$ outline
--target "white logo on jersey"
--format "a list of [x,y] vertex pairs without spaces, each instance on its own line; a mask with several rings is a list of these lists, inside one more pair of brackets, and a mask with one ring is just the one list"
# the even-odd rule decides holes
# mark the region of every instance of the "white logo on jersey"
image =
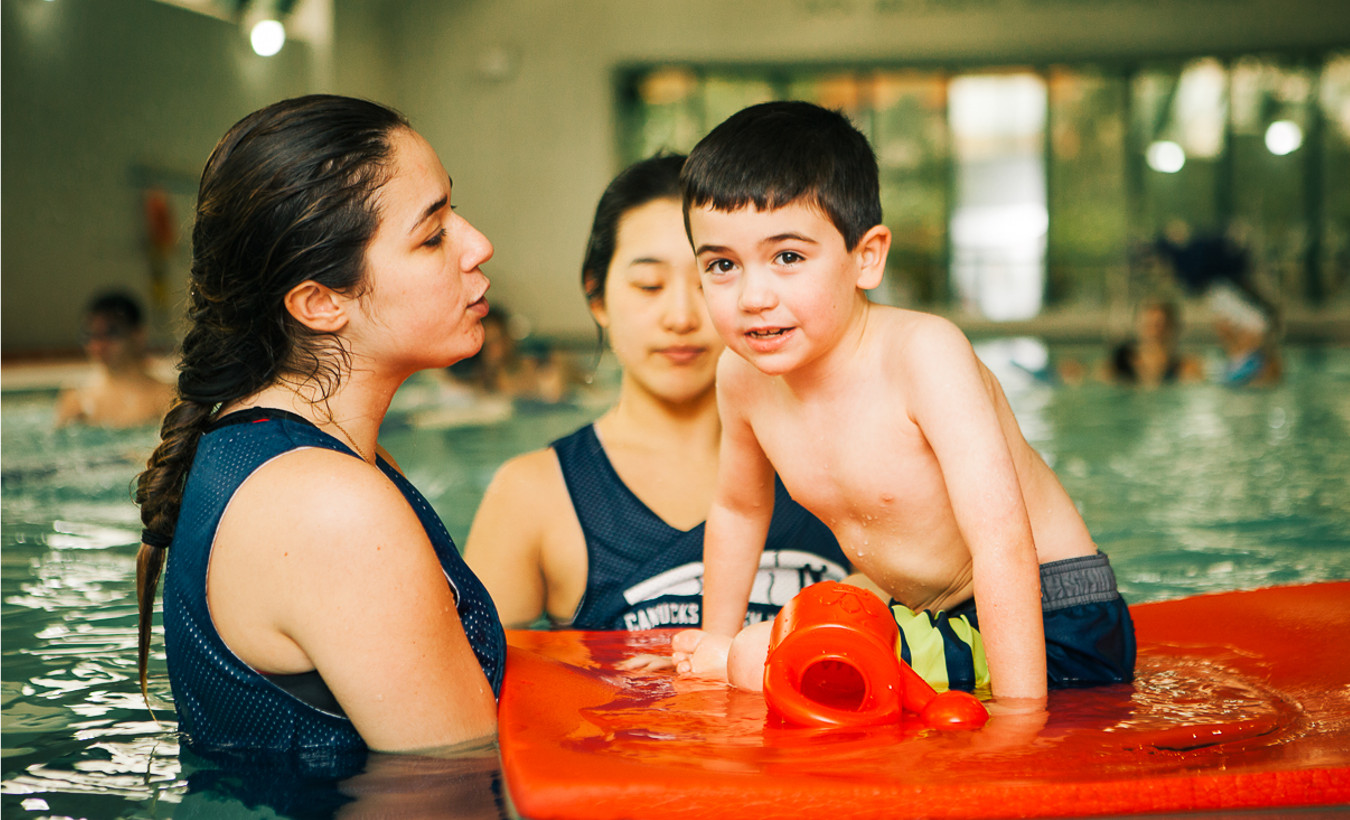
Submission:
[[[750,598],[750,603],[782,607],[805,587],[823,580],[842,581],[847,574],[845,568],[834,562],[813,553],[795,550],[766,551],[761,555]],[[643,581],[625,590],[624,596],[629,605],[664,596],[698,597],[702,594],[704,566],[701,562],[692,562],[671,569]]]

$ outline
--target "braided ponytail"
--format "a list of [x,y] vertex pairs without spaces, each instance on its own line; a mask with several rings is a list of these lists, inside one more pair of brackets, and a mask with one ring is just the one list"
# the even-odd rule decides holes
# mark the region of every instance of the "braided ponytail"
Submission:
[[400,114],[372,102],[331,95],[313,95],[279,102],[251,114],[232,127],[214,149],[202,174],[195,216],[187,333],[180,347],[178,397],[161,427],[161,440],[137,481],[136,498],[145,530],[137,557],[138,659],[140,687],[148,702],[146,681],[154,599],[177,523],[185,484],[199,443],[218,408],[248,398],[287,374],[316,383],[324,396],[337,384],[345,352],[331,337],[311,332],[293,319],[284,307],[285,294],[308,280],[345,293],[363,286],[365,250],[379,224],[373,196],[387,177],[393,131],[409,126]]

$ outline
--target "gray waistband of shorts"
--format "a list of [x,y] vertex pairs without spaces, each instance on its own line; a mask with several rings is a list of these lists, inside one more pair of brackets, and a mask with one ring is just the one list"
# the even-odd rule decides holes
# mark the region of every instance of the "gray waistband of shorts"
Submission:
[[1041,565],[1040,572],[1043,611],[1052,611],[1082,604],[1112,601],[1119,597],[1115,576],[1106,554],[1098,552],[1094,555],[1078,557],[1051,562]]

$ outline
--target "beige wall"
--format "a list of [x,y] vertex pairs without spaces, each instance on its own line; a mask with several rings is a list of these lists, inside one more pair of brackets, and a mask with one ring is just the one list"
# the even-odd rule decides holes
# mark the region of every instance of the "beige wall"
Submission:
[[[1350,43],[1350,2],[1344,0],[770,0],[459,0],[416,0],[398,5],[392,60],[394,100],[439,149],[455,181],[462,212],[493,240],[498,251],[489,269],[497,299],[529,315],[543,332],[569,334],[591,331],[579,290],[577,270],[594,202],[617,166],[612,82],[617,66],[664,61],[772,64],[875,62],[969,65],[1226,52]],[[513,58],[505,78],[489,73],[495,54]],[[338,3],[339,15],[360,0]]]
[[141,190],[147,181],[169,189],[180,228],[179,252],[171,265],[170,298],[175,315],[186,270],[192,202],[200,169],[216,140],[237,118],[273,99],[304,92],[313,84],[310,49],[297,43],[269,63],[253,54],[233,25],[149,0],[5,0],[0,6],[3,154],[0,256],[0,283],[3,287],[3,353],[76,346],[80,311],[94,291],[111,286],[126,288],[149,300],[149,280]]
[[[619,66],[666,61],[771,64],[860,62],[984,65],[1076,59],[1350,46],[1350,1],[1336,0],[336,0],[332,67],[303,44],[293,44],[271,61],[253,56],[233,26],[148,0],[3,0],[3,16],[3,245],[3,352],[69,345],[77,329],[78,305],[102,283],[122,283],[144,293],[147,278],[134,167],[162,169],[180,183],[194,180],[214,140],[239,116],[273,99],[307,91],[332,90],[376,98],[402,109],[437,148],[454,178],[460,211],[491,237],[498,251],[487,267],[496,300],[528,315],[542,333],[582,336],[591,332],[577,282],[580,256],[595,200],[616,168],[613,76]],[[186,267],[185,241],[178,276]]]

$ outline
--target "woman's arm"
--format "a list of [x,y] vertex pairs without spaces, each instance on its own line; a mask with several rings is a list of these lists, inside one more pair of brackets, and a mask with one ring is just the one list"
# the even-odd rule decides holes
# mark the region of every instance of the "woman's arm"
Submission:
[[463,630],[451,587],[420,522],[398,489],[380,472],[348,456],[324,450],[308,449],[287,454],[262,467],[239,488],[219,528],[208,581],[208,598],[217,629],[234,652],[260,672],[281,674],[317,670],[369,746],[382,751],[414,751],[451,745],[493,734],[496,720],[494,695]]
[[465,544],[464,558],[489,591],[505,627],[526,628],[545,613],[573,615],[585,588],[588,571],[584,539],[554,451],[549,449],[529,453],[506,462],[496,473],[479,506]]

